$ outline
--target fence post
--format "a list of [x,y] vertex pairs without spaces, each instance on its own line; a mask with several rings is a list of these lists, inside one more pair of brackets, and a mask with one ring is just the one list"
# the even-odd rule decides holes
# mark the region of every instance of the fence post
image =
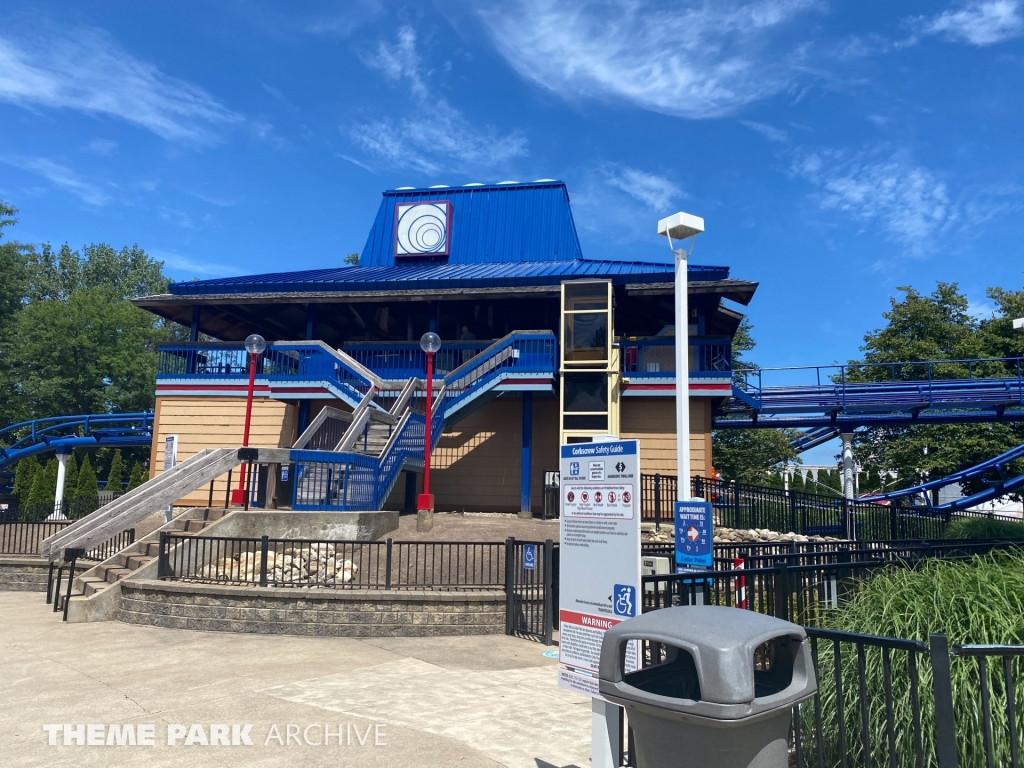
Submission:
[[71,553],[70,568],[68,576],[68,582],[66,594],[63,607],[63,613],[62,620],[67,622],[70,600],[72,593],[77,559],[80,553],[84,555],[86,551],[78,549],[73,549],[69,552]]
[[227,482],[225,494],[225,509],[230,508],[230,497],[232,485],[232,480],[233,468],[229,468],[227,475]]
[[260,574],[260,586],[265,587],[267,586],[267,571],[269,544],[269,538],[266,534],[261,537],[261,551]]
[[774,613],[777,618],[790,622],[789,611],[789,598],[790,596],[788,566],[785,561],[777,561],[773,567],[773,582],[775,602],[774,609]]
[[385,582],[385,589],[391,589],[392,582],[391,578],[393,550],[393,538],[386,538],[386,545]]
[[803,533],[797,530],[797,512],[794,497],[794,491],[791,489],[787,489],[783,492],[786,494],[790,517],[790,530],[794,533]]
[[46,604],[50,604],[51,600],[55,565],[52,560],[49,565],[47,582],[46,593]]
[[852,505],[849,500],[844,498],[842,501],[842,505],[844,520],[844,526],[846,529],[846,538],[852,541],[856,541],[856,527],[854,514]]
[[935,633],[930,635],[929,641],[930,657],[933,675],[933,691],[935,702],[935,723],[936,755],[939,768],[958,768],[958,761],[951,681],[949,648],[947,635]]
[[656,530],[660,530],[661,522],[661,475],[657,472],[654,477],[654,509]]
[[900,538],[898,529],[899,525],[899,518],[896,507],[890,503],[890,540],[897,540]]
[[544,602],[543,625],[543,644],[549,646],[553,644],[553,543],[552,539],[545,539],[544,546],[543,577],[544,589],[543,598]]
[[505,555],[505,580],[506,602],[506,634],[510,636],[513,632],[513,614],[514,610],[513,606],[515,586],[514,583],[514,549],[515,551],[514,537],[508,537],[506,540]]
[[159,581],[169,576],[168,549],[168,537],[169,535],[167,531],[161,531],[159,538],[158,567],[157,577]]

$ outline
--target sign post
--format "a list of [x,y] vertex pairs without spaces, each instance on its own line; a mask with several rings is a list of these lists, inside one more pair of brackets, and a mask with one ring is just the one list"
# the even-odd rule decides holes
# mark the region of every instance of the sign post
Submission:
[[[601,646],[605,630],[641,612],[639,469],[639,448],[637,440],[613,440],[562,445],[560,455],[561,488],[559,615],[559,685],[592,697],[592,768],[614,768],[618,765],[619,727],[618,707],[600,698],[598,676]],[[627,653],[636,668],[635,643],[630,643]]]
[[[177,463],[178,435],[174,435],[169,435],[165,437],[165,443],[164,464],[163,471],[167,471],[173,469]],[[168,505],[165,509],[165,522],[170,522],[173,517],[173,505]]]

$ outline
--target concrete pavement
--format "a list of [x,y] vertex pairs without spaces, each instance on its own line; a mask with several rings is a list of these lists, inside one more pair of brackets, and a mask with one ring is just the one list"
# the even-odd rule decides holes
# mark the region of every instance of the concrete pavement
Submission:
[[[0,592],[0,762],[5,766],[186,766],[205,767],[301,765],[305,768],[320,766],[508,766],[530,768],[589,765],[590,700],[556,688],[554,659],[543,657],[544,645],[505,636],[357,639],[224,634],[136,626],[112,622],[64,625],[36,593]],[[152,724],[155,746],[113,746],[124,730],[111,734],[111,725],[132,725],[136,738]],[[63,746],[66,723],[68,740],[74,742],[79,724],[86,742],[93,724],[93,740],[111,740],[112,746]],[[232,725],[238,746],[206,746],[203,741],[231,740]],[[167,744],[168,733],[178,734],[174,747]],[[325,724],[331,744],[322,745]],[[48,724],[56,745],[49,746]]]

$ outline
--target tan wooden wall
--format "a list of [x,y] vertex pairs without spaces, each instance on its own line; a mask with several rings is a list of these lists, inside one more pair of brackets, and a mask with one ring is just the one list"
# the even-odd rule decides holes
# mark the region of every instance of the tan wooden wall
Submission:
[[[640,440],[641,472],[647,474],[657,473],[675,475],[677,471],[676,458],[675,401],[673,397],[622,397],[620,421],[620,436],[625,439],[633,438]],[[710,398],[691,398],[690,403],[690,430],[691,470],[694,475],[709,476],[711,464],[711,416],[712,410]]]
[[[156,477],[164,468],[165,437],[178,434],[178,449],[177,460],[179,464],[203,449],[242,445],[246,400],[240,397],[191,397],[170,396],[156,398],[154,439],[151,451],[150,477]],[[265,398],[254,398],[249,443],[255,447],[289,447],[294,443],[297,411],[296,406]],[[207,486],[175,503],[180,506],[205,506],[210,496]],[[223,505],[227,488],[227,475],[214,481],[214,505]],[[232,484],[237,484],[237,470]]]

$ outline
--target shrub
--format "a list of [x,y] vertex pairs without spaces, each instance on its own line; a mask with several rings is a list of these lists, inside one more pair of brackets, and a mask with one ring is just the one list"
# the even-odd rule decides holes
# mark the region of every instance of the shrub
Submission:
[[119,493],[123,490],[122,487],[123,474],[124,470],[122,455],[120,449],[114,451],[105,485],[105,490]]
[[[946,633],[951,644],[1024,644],[1024,552],[1001,552],[965,561],[930,560],[917,569],[887,568],[862,585],[830,619],[828,628],[873,635],[928,641],[930,633]],[[979,678],[976,660],[957,657],[951,660],[952,688],[961,768],[981,768],[985,763],[982,731],[979,725]],[[889,765],[884,689],[886,673],[881,648],[866,648],[864,659],[873,765]],[[896,765],[914,765],[913,736],[915,730],[909,688],[908,654],[891,650],[890,657],[896,743]],[[847,644],[840,658],[849,765],[863,765],[857,653]],[[835,764],[839,752],[833,644],[822,639],[819,643],[819,678],[826,758]],[[1010,763],[1005,711],[1006,694],[999,662],[988,664],[997,766]],[[922,741],[926,758],[934,753],[934,706],[931,669],[926,655],[918,655],[917,661]],[[1017,661],[1015,692],[1017,702],[1024,701],[1024,679]],[[803,707],[804,725],[809,724],[813,707]]]
[[83,461],[79,471],[77,487],[78,511],[82,513],[88,513],[99,507],[99,500],[97,478],[87,455]]
[[131,471],[128,484],[127,490],[130,491],[144,483],[148,479],[140,462],[136,461]]
[[1024,522],[1017,522],[984,517],[972,517],[970,518],[959,518],[951,521],[942,534],[943,539],[989,539],[1020,540],[1024,539]]
[[16,468],[13,492],[18,498],[21,504],[27,504],[32,490],[34,478],[36,474],[41,468],[40,464],[34,456],[30,456],[19,461]]

